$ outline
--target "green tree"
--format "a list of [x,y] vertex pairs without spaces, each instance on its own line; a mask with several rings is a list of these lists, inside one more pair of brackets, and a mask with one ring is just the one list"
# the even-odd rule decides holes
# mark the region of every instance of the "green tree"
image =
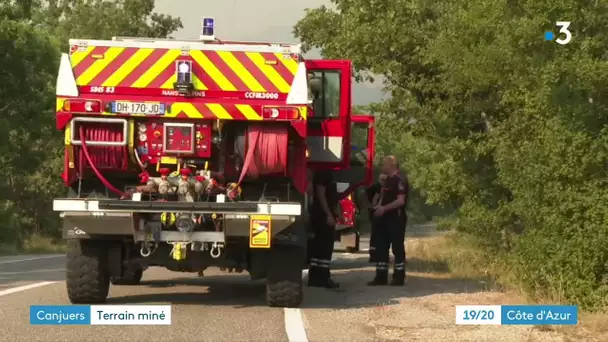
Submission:
[[63,169],[62,135],[55,129],[54,117],[55,99],[54,89],[60,53],[67,50],[68,38],[109,39],[114,36],[166,37],[182,26],[180,19],[154,13],[154,0],[90,1],[48,1],[26,0],[16,1],[0,0],[0,76],[3,81],[0,86],[0,179],[6,180],[0,183],[0,241],[7,243],[13,242],[19,247],[31,233],[57,236],[59,232],[57,215],[52,210],[51,200],[66,193],[59,176]]
[[183,27],[181,20],[170,16],[153,12],[154,8],[154,0],[118,0],[114,1],[102,0],[50,0],[37,12],[34,22],[48,30],[55,36],[63,39],[62,44],[67,44],[67,38],[98,39],[109,39],[115,36],[148,37],[168,37],[174,32]]
[[[59,152],[48,141],[55,139],[52,109],[54,105],[52,93],[56,67],[47,60],[58,59],[58,51],[47,36],[24,21],[4,20],[0,22],[0,66],[0,76],[3,81],[0,87],[0,97],[2,101],[0,108],[0,178],[5,179],[0,185],[0,210],[4,229],[1,233],[4,241],[15,239],[22,240],[24,232],[21,228],[21,224],[30,224],[33,229],[36,221],[45,222],[44,211],[38,212],[39,195],[45,195],[47,184],[39,183],[41,179],[33,176],[39,171],[48,171],[44,165],[49,155]],[[29,215],[24,215],[22,208],[29,208]]]
[[[564,298],[592,308],[604,305],[608,289],[608,178],[606,166],[608,162],[608,98],[601,95],[608,93],[606,53],[608,42],[603,33],[608,31],[608,5],[604,2],[567,0],[558,4],[544,0],[474,0],[466,2],[451,0],[434,3],[416,0],[333,0],[334,9],[323,7],[310,10],[293,30],[307,47],[320,48],[325,58],[352,59],[359,79],[369,78],[370,74],[381,75],[391,99],[370,106],[378,116],[378,156],[391,152],[404,160],[412,182],[428,202],[458,209],[456,216],[446,222],[449,226],[476,236],[498,255],[507,255],[516,274],[530,292],[547,295],[559,289]],[[563,18],[570,20],[574,39],[566,46],[543,41],[542,32],[555,28],[555,20]]]

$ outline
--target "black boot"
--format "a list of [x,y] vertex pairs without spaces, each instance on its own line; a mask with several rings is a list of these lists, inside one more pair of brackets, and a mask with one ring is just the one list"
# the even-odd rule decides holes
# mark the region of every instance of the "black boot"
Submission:
[[390,285],[393,286],[404,286],[405,282],[405,270],[395,270],[393,274],[392,281],[391,279]]
[[366,284],[369,286],[381,286],[388,285],[388,270],[376,270],[376,274],[374,279]]
[[311,266],[309,267],[308,278],[308,286],[315,286],[316,283],[318,283],[319,274],[319,270],[318,266]]
[[309,273],[309,278],[308,287],[319,287],[332,289],[339,288],[339,283],[335,282],[331,277],[329,268],[317,268],[313,273],[315,277],[310,277],[310,270]]

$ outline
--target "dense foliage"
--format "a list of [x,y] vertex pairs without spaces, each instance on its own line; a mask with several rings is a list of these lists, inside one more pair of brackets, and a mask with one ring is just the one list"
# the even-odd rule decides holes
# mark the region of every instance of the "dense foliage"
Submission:
[[[295,34],[310,48],[320,48],[326,58],[353,59],[358,79],[369,79],[377,74],[393,97],[372,107],[379,120],[378,148],[381,154],[398,153],[414,185],[424,196],[427,203],[456,208],[456,213],[443,222],[450,227],[473,235],[483,242],[483,246],[507,261],[520,284],[532,294],[554,296],[593,309],[607,304],[608,299],[608,36],[608,3],[597,0],[565,0],[557,3],[544,0],[447,0],[436,2],[416,0],[332,0],[333,6],[313,9],[295,26]],[[555,21],[571,20],[572,41],[566,46],[543,40],[543,32],[551,30],[558,34]]]
[[55,83],[61,52],[66,52],[69,38],[109,39],[113,36],[136,36],[165,37],[183,26],[179,19],[153,13],[154,0],[121,0],[115,1],[93,0],[55,0],[47,1],[25,0],[14,1],[0,0],[0,100],[0,180],[0,243],[20,246],[31,233],[54,236],[59,234],[57,214],[52,212],[51,199],[66,193],[59,176],[63,167],[62,134],[55,130]]

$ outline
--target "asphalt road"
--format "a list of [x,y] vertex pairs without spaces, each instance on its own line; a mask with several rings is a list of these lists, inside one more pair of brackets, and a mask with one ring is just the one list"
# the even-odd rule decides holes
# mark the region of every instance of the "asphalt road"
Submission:
[[[326,289],[307,289],[302,309],[283,309],[266,307],[264,299],[265,286],[263,282],[251,282],[246,274],[228,274],[215,269],[207,270],[203,278],[189,273],[175,273],[159,268],[152,268],[146,271],[141,286],[112,286],[107,304],[172,304],[172,326],[29,326],[29,309],[31,305],[69,305],[65,287],[65,257],[61,255],[30,255],[0,257],[0,332],[3,340],[18,341],[113,341],[117,340],[138,341],[307,341],[309,335],[324,336],[323,332],[315,330],[313,317],[305,318],[307,308],[328,308]],[[365,264],[366,256],[364,250],[358,258],[347,257],[338,247],[333,268],[354,268],[353,261]],[[419,236],[437,235],[433,226],[419,226],[407,235]],[[333,300],[331,305],[340,310],[339,301]],[[363,237],[361,246],[368,246],[368,239]]]

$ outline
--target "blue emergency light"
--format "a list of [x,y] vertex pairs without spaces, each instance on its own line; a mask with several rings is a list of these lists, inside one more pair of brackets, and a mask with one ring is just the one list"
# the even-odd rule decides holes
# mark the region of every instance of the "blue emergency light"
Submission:
[[201,40],[213,40],[214,38],[214,27],[215,27],[213,18],[203,18],[202,21],[201,35],[200,36]]

